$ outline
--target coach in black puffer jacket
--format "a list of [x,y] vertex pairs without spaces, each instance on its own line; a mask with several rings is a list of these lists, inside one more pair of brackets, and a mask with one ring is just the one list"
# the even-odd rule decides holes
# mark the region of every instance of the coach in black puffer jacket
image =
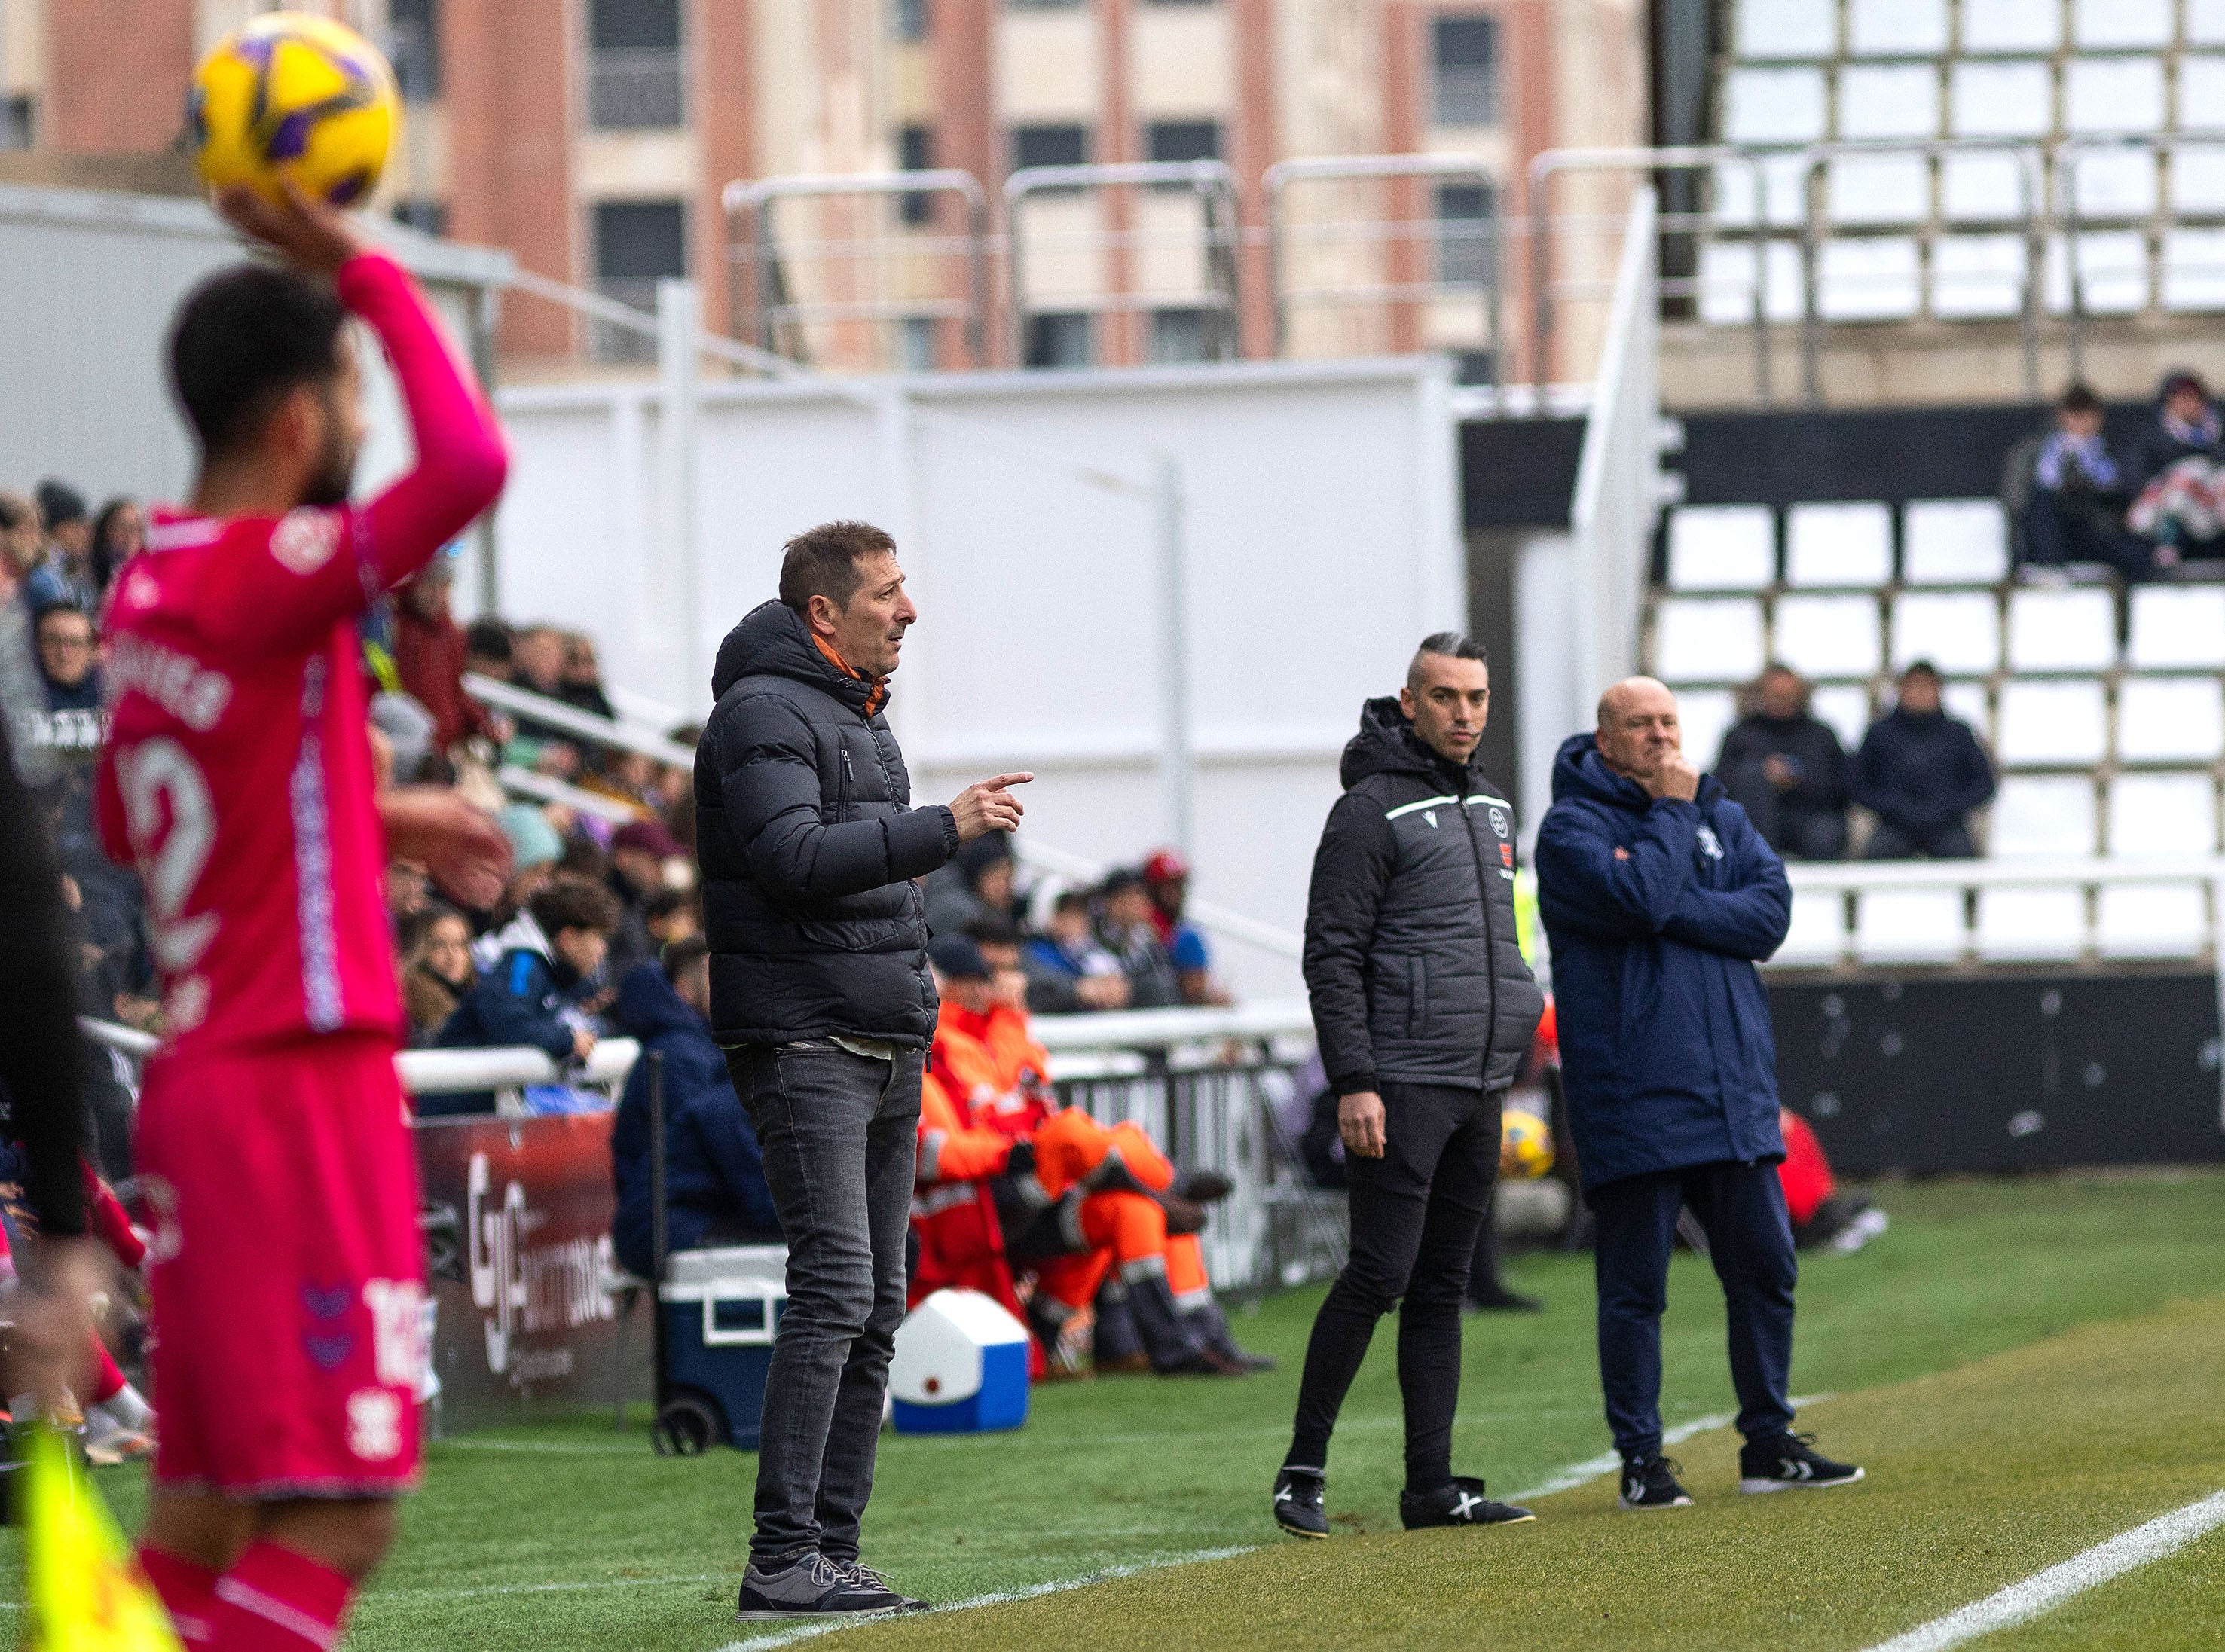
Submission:
[[939,1003],[927,961],[922,896],[913,879],[944,865],[958,846],[958,829],[948,807],[910,807],[910,776],[882,710],[886,690],[840,670],[815,646],[803,616],[776,599],[748,613],[721,643],[712,682],[717,701],[697,750],[695,783],[707,936],[713,950],[713,1016],[719,1044],[777,1044],[838,1035],[924,1048],[932,1039]]

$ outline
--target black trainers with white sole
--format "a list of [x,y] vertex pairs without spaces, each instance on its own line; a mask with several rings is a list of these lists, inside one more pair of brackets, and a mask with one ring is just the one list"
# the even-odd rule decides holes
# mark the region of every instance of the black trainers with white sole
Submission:
[[742,1622],[843,1617],[920,1610],[923,1605],[892,1592],[878,1576],[862,1567],[834,1562],[813,1550],[766,1565],[752,1559],[740,1586],[737,1617]]
[[1678,1464],[1658,1454],[1649,1459],[1626,1462],[1622,1469],[1617,1505],[1625,1510],[1651,1511],[1692,1506],[1693,1500],[1675,1477],[1681,1471]]
[[1277,1523],[1285,1533],[1304,1539],[1325,1539],[1329,1532],[1324,1508],[1325,1476],[1318,1470],[1287,1466],[1278,1471],[1274,1484],[1272,1511]]
[[1528,1509],[1486,1498],[1484,1480],[1471,1477],[1455,1477],[1445,1487],[1426,1493],[1403,1492],[1400,1501],[1401,1521],[1407,1530],[1436,1527],[1503,1525],[1534,1522],[1535,1515]]
[[1749,1442],[1741,1447],[1740,1491],[1749,1494],[1766,1494],[1789,1489],[1812,1489],[1849,1484],[1864,1479],[1864,1471],[1859,1466],[1831,1460],[1811,1449],[1812,1434],[1785,1434],[1773,1439]]

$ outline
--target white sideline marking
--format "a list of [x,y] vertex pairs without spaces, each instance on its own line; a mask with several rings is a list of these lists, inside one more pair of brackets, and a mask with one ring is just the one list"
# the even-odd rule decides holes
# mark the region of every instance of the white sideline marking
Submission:
[[[1536,1486],[1508,1495],[1509,1500],[1518,1503],[1571,1490],[1618,1472],[1622,1464],[1618,1452],[1612,1451],[1563,1469]],[[1674,1445],[1699,1434],[1732,1425],[1735,1421],[1735,1413],[1721,1413],[1704,1416],[1667,1428],[1663,1434],[1663,1445]],[[1788,1402],[1796,1410],[1822,1403],[1834,1396],[1829,1393],[1811,1396],[1794,1396]]]
[[[994,1592],[929,1608],[929,1613],[910,1616],[950,1613],[1077,1590],[1094,1584],[1157,1570],[1224,1559],[1252,1552],[1256,1546],[1237,1546],[1206,1549],[1146,1561],[1102,1567],[1076,1578]],[[759,1652],[832,1633],[891,1621],[886,1616],[878,1615],[859,1619],[804,1624],[768,1635],[731,1643],[717,1652]]]
[[1871,1649],[1869,1652],[1941,1652],[1984,1635],[2043,1616],[2077,1595],[2144,1565],[2165,1558],[2225,1522],[2225,1491],[2220,1491],[2133,1529],[1972,1604]]

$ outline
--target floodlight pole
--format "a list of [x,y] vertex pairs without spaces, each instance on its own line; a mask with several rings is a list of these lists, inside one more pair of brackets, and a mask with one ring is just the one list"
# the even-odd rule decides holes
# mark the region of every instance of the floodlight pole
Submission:
[[700,451],[698,345],[701,331],[700,288],[692,281],[666,278],[657,282],[657,345],[661,398],[659,483],[675,600],[674,616],[680,630],[679,653],[685,688],[681,704],[691,709],[708,695],[708,675],[701,658],[699,612],[703,598],[697,517]]
[[1185,527],[1181,467],[1173,455],[1161,451],[1153,455],[1162,595],[1163,739],[1162,765],[1167,827],[1173,842],[1187,858],[1194,855],[1194,766],[1189,699],[1190,667],[1187,617]]

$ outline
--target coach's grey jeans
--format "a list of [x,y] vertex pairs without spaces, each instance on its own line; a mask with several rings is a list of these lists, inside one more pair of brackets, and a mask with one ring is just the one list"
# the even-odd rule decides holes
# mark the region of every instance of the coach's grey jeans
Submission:
[[857,1055],[821,1040],[799,1044],[744,1047],[726,1051],[729,1069],[758,1136],[766,1179],[788,1243],[787,1298],[765,1387],[751,1558],[766,1564],[808,1548],[840,1562],[858,1559],[861,1519],[871,1493],[892,1341],[905,1313],[907,1233],[914,1179],[922,1053],[903,1049],[891,1060]]

